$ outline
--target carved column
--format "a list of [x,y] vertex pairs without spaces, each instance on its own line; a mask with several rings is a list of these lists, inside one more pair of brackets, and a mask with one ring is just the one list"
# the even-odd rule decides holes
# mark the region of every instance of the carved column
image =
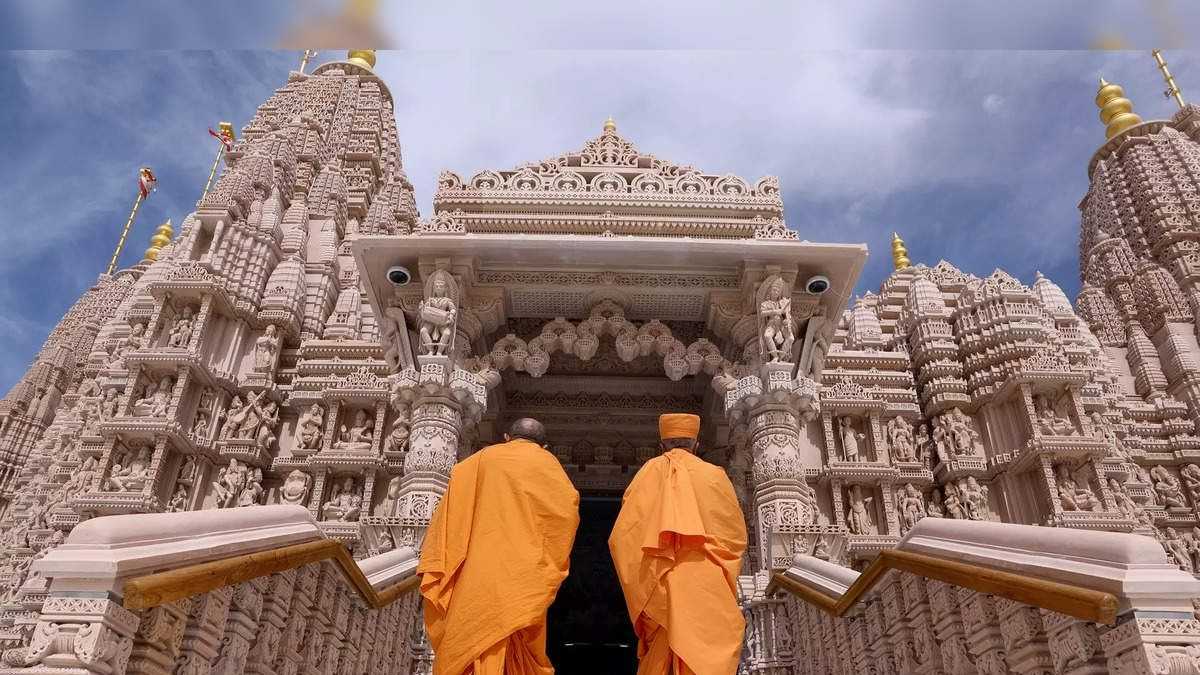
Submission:
[[251,645],[259,633],[258,623],[263,607],[263,592],[267,585],[267,579],[261,577],[235,585],[232,589],[232,602],[222,643],[221,653],[212,670],[214,675],[241,675],[244,671]]
[[280,649],[285,627],[289,619],[289,611],[295,591],[298,574],[296,568],[271,575],[267,580],[263,606],[259,621],[256,640],[246,662],[245,672],[254,675],[273,675],[276,671],[273,665]]
[[133,647],[128,672],[149,675],[169,675],[173,673],[182,642],[189,612],[193,600],[189,598],[176,602],[158,606],[143,611],[140,625],[134,639]]
[[36,625],[22,665],[30,666],[30,672],[54,672],[59,670],[80,675],[125,674],[133,645],[133,636],[140,622],[136,614],[107,599],[67,597],[51,597],[46,600]]
[[212,672],[212,663],[219,651],[233,593],[231,587],[224,587],[204,594],[195,599],[189,613],[180,654],[175,672],[181,675],[207,675]]

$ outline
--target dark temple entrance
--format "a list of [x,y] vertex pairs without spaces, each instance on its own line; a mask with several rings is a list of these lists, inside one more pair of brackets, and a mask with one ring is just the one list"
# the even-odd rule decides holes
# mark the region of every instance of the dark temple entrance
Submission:
[[609,497],[583,497],[580,504],[580,522],[571,556],[570,574],[563,583],[548,615],[548,654],[558,673],[565,675],[633,675],[637,669],[637,642],[629,621],[624,599],[608,549],[607,541],[621,505],[619,496]]

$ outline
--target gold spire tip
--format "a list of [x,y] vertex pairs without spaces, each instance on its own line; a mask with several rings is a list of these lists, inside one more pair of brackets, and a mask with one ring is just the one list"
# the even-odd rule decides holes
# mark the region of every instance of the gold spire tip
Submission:
[[1170,72],[1164,59],[1159,49],[1153,49],[1152,54],[1161,73],[1167,88],[1164,92],[1165,97],[1174,99],[1181,110],[1187,106],[1182,96],[1181,91]]
[[1133,112],[1133,104],[1129,99],[1125,98],[1123,88],[1118,85],[1108,82],[1101,78],[1101,83],[1094,102],[1100,109],[1100,119],[1106,126],[1106,138],[1110,139],[1137,125],[1142,124],[1142,118]]
[[898,233],[894,232],[892,240],[892,257],[895,270],[901,270],[912,266],[912,262],[908,256],[908,251],[903,240]]
[[158,227],[150,240],[151,246],[147,248],[144,254],[144,259],[148,261],[156,261],[160,251],[171,242],[174,233],[171,220],[167,219],[163,224]]
[[376,63],[376,50],[372,49],[356,49],[347,51],[347,62],[360,66],[369,70],[373,68]]
[[603,130],[606,133],[616,133],[616,124],[611,115],[604,121]]

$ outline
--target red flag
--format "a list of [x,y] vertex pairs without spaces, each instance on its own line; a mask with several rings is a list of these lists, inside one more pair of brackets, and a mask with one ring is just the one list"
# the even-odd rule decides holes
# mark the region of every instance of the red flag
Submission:
[[227,151],[232,149],[233,141],[234,141],[232,132],[228,130],[223,129],[220,133],[216,132],[209,128],[208,133],[215,138],[219,140]]
[[154,190],[157,182],[156,177],[148,167],[144,167],[139,170],[139,181],[138,185],[140,194],[143,199],[147,197],[150,192]]

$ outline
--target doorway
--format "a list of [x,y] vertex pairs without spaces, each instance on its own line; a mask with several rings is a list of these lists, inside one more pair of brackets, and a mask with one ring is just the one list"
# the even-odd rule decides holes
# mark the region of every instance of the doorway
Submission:
[[572,675],[635,675],[637,668],[637,641],[629,620],[624,598],[608,549],[608,539],[622,504],[619,496],[583,496],[580,503],[580,522],[571,556],[570,571],[549,611],[547,643],[548,654],[557,672]]

